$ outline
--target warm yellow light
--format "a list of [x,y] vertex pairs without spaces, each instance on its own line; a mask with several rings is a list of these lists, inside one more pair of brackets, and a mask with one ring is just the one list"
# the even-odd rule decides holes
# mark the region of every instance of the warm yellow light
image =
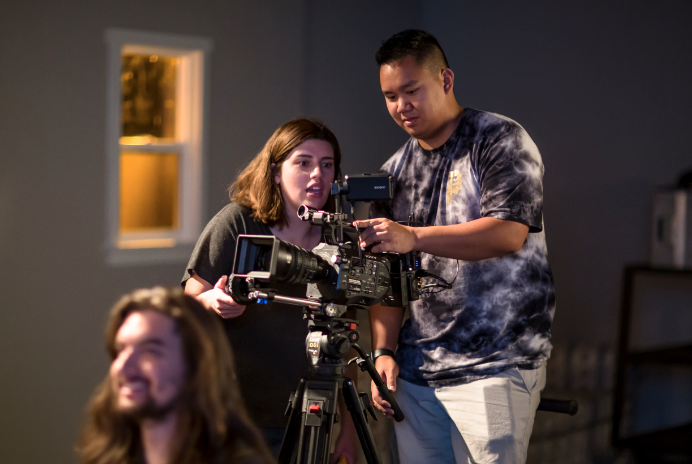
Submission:
[[136,136],[120,137],[120,143],[126,145],[149,145],[156,139],[148,135],[141,136]]
[[178,58],[154,55],[125,53],[122,56],[121,82],[122,102],[122,130],[121,135],[128,137],[149,135],[153,137],[176,140],[176,97]]
[[175,239],[169,238],[163,238],[159,239],[152,239],[130,240],[120,240],[118,243],[118,247],[121,249],[128,249],[151,248],[165,248],[174,247],[176,243]]
[[120,231],[125,232],[167,229],[174,229],[178,227],[179,208],[178,191],[178,153],[171,153],[123,152],[120,157]]

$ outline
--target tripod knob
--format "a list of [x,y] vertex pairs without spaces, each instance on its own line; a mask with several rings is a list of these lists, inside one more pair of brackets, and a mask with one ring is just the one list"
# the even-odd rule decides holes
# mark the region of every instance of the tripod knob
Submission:
[[336,334],[329,339],[328,347],[327,351],[331,356],[340,358],[348,352],[350,346],[350,342],[347,338],[340,334]]
[[351,343],[357,343],[359,340],[359,332],[355,330],[349,332],[348,337]]

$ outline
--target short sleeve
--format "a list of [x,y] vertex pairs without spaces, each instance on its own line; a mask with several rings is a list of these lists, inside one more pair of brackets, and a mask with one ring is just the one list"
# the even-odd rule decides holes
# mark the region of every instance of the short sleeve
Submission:
[[531,233],[541,232],[542,227],[543,189],[542,181],[544,168],[537,147],[523,128],[515,123],[506,133],[489,143],[482,151],[478,160],[478,171],[480,191],[480,212],[482,217],[491,217],[518,222],[527,225]]
[[207,225],[198,240],[186,268],[181,284],[184,288],[186,282],[191,276],[193,271],[200,277],[213,286],[222,276],[231,274],[233,268],[237,238],[240,234],[259,234],[270,235],[271,231],[264,224],[258,223],[249,216],[249,211],[245,211],[241,206],[231,203],[221,210]]

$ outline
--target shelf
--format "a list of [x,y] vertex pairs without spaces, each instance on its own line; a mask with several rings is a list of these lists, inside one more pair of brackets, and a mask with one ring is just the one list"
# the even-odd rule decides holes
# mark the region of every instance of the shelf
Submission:
[[[642,274],[662,276],[667,278],[688,277],[692,276],[692,268],[678,269],[654,267],[646,265],[631,265],[624,268],[621,301],[615,385],[613,396],[613,425],[611,438],[613,445],[619,448],[628,448],[639,451],[638,455],[645,456],[692,456],[692,424],[653,432],[636,436],[623,436],[623,421],[626,411],[626,386],[629,370],[635,365],[643,365],[692,366],[692,345],[685,345],[630,352],[630,334],[633,302],[636,276]],[[641,460],[640,462],[659,462],[651,460]],[[692,462],[686,459],[678,462]]]
[[636,273],[642,273],[659,274],[681,276],[687,276],[692,275],[692,268],[684,268],[662,267],[653,267],[649,265],[640,264],[642,265],[633,265],[625,267],[625,272]]
[[683,346],[650,350],[639,352],[632,352],[627,355],[627,360],[629,363],[648,364],[669,364],[692,365],[692,344]]
[[[645,453],[652,456],[679,456],[692,457],[692,423],[680,426],[635,436],[629,437],[621,441],[621,445],[632,450],[634,454]],[[674,462],[689,462],[687,460]]]

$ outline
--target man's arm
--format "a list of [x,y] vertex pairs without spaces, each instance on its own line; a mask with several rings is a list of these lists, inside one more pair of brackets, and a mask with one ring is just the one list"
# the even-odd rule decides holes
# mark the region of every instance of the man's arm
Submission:
[[[369,312],[370,318],[373,351],[384,348],[395,351],[404,313],[402,308],[382,306],[378,304],[371,307]],[[396,379],[400,368],[391,356],[383,355],[376,359],[375,366],[383,381],[390,391],[396,391]],[[374,406],[385,414],[387,417],[392,418],[394,413],[389,403],[382,398],[373,382],[371,382],[371,390]]]
[[445,226],[415,227],[404,226],[388,219],[380,218],[357,221],[357,227],[366,229],[361,235],[361,246],[367,246],[379,242],[371,251],[377,253],[386,251],[400,253],[406,253],[412,250],[418,250],[435,256],[472,261],[487,259],[515,253],[521,249],[529,230],[528,226],[514,221],[485,217],[465,223]]

